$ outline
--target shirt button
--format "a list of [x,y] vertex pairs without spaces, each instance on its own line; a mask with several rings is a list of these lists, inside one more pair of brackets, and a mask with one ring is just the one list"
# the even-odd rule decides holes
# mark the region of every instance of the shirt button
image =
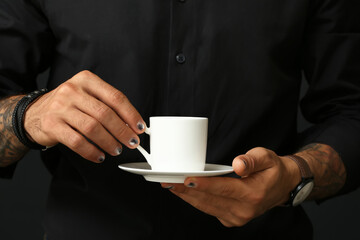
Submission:
[[176,61],[181,64],[185,63],[186,59],[185,55],[181,53],[177,55],[176,56]]

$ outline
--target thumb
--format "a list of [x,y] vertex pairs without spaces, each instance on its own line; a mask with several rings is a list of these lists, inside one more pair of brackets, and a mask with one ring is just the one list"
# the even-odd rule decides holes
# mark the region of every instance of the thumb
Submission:
[[245,177],[254,173],[265,170],[274,166],[274,159],[278,157],[273,151],[264,148],[258,147],[252,149],[245,154],[237,156],[233,161],[232,165],[234,170],[236,174],[240,176]]

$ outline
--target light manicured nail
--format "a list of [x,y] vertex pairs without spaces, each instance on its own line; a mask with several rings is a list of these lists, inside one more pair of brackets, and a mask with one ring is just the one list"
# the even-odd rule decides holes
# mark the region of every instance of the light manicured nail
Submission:
[[133,146],[134,146],[138,144],[138,140],[134,138],[131,138],[129,142],[130,145]]
[[174,188],[174,186],[170,185],[163,188],[168,189],[169,189],[169,190]]
[[137,125],[138,130],[142,131],[145,127],[144,123],[142,122],[138,122]]

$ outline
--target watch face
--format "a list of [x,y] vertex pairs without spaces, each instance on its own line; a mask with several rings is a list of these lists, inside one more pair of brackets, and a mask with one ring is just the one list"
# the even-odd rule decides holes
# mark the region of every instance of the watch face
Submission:
[[297,193],[293,201],[293,206],[296,206],[300,204],[308,197],[312,190],[314,186],[314,182],[312,181],[308,181],[310,182],[305,183],[301,188]]

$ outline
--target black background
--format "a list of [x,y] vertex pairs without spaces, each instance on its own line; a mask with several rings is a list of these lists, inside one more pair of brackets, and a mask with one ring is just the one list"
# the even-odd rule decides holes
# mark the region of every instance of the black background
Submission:
[[[42,219],[44,215],[49,184],[50,182],[50,175],[41,162],[39,152],[35,151],[31,151],[18,165],[14,178],[11,180],[0,180],[0,240],[41,240],[43,236]],[[312,202],[307,202],[303,204],[314,225],[314,240],[342,239],[351,240],[360,239],[358,232],[358,226],[360,222],[357,217],[360,213],[360,189],[355,192],[329,200],[319,205]],[[299,115],[299,130],[305,128],[309,124]],[[40,77],[39,83],[40,87],[44,85],[46,74]],[[303,85],[304,92],[307,85]]]

